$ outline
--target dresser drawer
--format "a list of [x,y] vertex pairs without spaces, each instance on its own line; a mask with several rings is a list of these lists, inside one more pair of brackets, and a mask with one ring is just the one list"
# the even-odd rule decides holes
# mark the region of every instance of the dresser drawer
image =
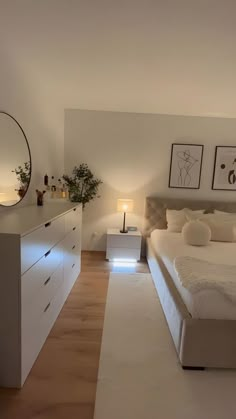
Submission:
[[65,231],[65,216],[62,216],[48,223],[29,234],[21,238],[21,271],[22,275],[25,272],[35,263],[43,256],[56,244],[64,237]]
[[39,305],[39,313],[43,315],[47,310],[47,308],[50,303],[51,306],[51,303],[57,294],[58,289],[62,286],[64,275],[64,273],[63,264],[61,264],[51,277],[50,277],[41,290],[39,297],[40,304]]
[[26,272],[22,275],[21,280],[21,289],[22,305],[27,304],[28,301],[31,301],[44,285],[46,281],[50,283],[50,277],[61,263],[63,262],[63,251],[62,244],[60,243],[54,247],[34,265]]
[[41,339],[42,343],[44,343],[49,333],[59,314],[62,308],[65,301],[64,297],[63,288],[63,284],[58,289],[56,294],[54,297],[47,306],[45,311],[40,319],[40,331]]
[[138,249],[130,249],[122,247],[120,248],[107,248],[106,255],[106,259],[112,260],[113,259],[132,259],[139,260],[140,258],[140,248]]
[[124,235],[107,235],[107,247],[110,248],[124,248],[135,249],[139,249],[141,244],[141,236],[129,236],[124,233]]
[[70,292],[72,288],[80,273],[80,258],[76,257],[75,257],[71,259],[71,263],[69,265],[69,263],[65,265],[64,276],[64,285],[66,290],[66,294],[67,296]]
[[35,326],[40,318],[48,308],[52,301],[57,293],[57,290],[62,286],[64,275],[63,268],[63,264],[61,263],[56,270],[45,282],[33,299],[22,305],[22,333],[23,337],[26,335],[34,333]]
[[64,260],[64,277],[65,281],[68,281],[70,278],[77,262],[77,260],[79,257],[72,253],[68,253],[66,258]]
[[81,245],[81,236],[80,232],[79,227],[74,227],[74,229],[64,238],[63,243],[64,257],[66,258],[68,253],[75,253],[78,251],[75,249],[80,249]]
[[[64,302],[63,285],[61,281],[52,299],[44,306],[42,304],[42,309],[40,315],[36,318],[31,319],[31,322],[25,325],[22,331],[22,349],[21,353],[22,365],[22,384],[23,384],[39,353],[54,323],[59,314]],[[61,267],[61,273],[60,277],[63,278],[63,270]]]
[[73,230],[74,227],[80,227],[81,213],[81,206],[77,206],[69,212],[65,214],[66,233],[68,233]]

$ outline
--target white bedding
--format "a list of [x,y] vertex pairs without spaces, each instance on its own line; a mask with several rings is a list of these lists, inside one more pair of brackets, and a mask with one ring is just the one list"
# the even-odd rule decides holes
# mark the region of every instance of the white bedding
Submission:
[[204,290],[193,294],[181,285],[174,268],[173,262],[176,256],[189,256],[215,263],[234,265],[236,265],[236,243],[210,242],[209,246],[204,246],[198,247],[185,244],[181,235],[181,233],[173,233],[166,230],[154,230],[151,234],[151,241],[154,249],[165,265],[175,284],[189,312],[193,318],[214,319],[236,319],[236,305],[230,301],[221,293],[217,290]]

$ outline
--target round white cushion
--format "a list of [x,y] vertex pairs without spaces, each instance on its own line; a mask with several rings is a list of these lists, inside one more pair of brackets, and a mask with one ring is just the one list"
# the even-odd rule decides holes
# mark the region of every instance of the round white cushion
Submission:
[[205,223],[198,220],[193,220],[195,221],[190,221],[185,224],[182,230],[182,235],[185,242],[186,243],[190,245],[197,246],[203,246],[208,245],[211,238],[211,230],[209,226]]

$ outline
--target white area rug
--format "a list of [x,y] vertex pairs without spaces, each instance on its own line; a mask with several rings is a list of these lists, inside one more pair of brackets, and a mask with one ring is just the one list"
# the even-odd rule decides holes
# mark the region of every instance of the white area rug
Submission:
[[112,273],[110,277],[103,335],[94,419],[236,419],[236,370],[183,371],[179,363],[150,274],[126,274]]

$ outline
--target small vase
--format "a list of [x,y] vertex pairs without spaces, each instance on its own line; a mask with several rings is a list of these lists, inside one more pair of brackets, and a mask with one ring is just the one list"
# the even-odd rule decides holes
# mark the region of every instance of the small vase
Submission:
[[38,196],[37,199],[37,205],[39,206],[43,206],[43,195],[42,197]]
[[44,195],[46,192],[47,191],[42,191],[36,190],[37,198],[37,206],[43,206],[44,201],[43,199]]

